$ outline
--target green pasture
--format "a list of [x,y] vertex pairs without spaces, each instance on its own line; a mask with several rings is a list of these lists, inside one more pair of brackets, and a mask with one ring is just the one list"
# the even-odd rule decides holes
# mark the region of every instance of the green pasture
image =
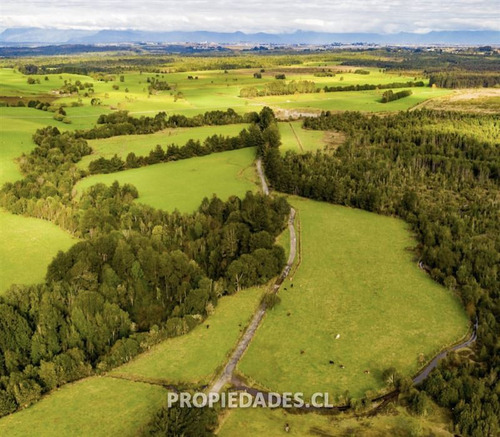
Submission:
[[307,130],[302,128],[302,121],[294,121],[292,122],[280,122],[279,125],[282,143],[281,148],[282,151],[292,150],[298,153],[319,150],[323,149],[327,143],[326,139],[326,135],[324,131]]
[[106,377],[91,377],[62,387],[53,392],[34,405],[28,408],[0,419],[0,435],[12,437],[25,437],[29,436],[46,437],[58,436],[71,437],[79,436],[108,437],[112,436],[129,437],[136,436],[140,428],[148,422],[153,413],[165,403],[167,391],[159,386]]
[[[52,223],[43,220],[14,215],[4,210],[0,210],[0,293],[4,292],[11,284],[30,284],[39,282],[44,279],[47,266],[59,250],[65,250],[75,243],[75,239]],[[32,140],[32,135],[36,129],[44,127],[49,120],[60,127],[61,123],[55,121],[50,117],[48,121],[46,113],[26,108],[0,108],[0,186],[7,182],[13,182],[23,177],[14,159],[25,153],[29,153],[35,146]]]
[[[63,86],[65,81],[70,81],[74,82],[79,80],[83,83],[88,82],[95,84],[97,81],[88,76],[82,75],[64,73],[60,74],[36,75],[25,75],[11,68],[0,68],[0,96],[17,97],[31,97],[35,100],[37,96],[48,96],[57,97],[55,91],[59,89]],[[28,78],[38,79],[41,83],[28,84]],[[46,76],[49,80],[44,80]]]
[[361,397],[368,391],[377,391],[386,386],[381,377],[383,370],[393,366],[405,375],[411,376],[443,347],[455,342],[465,335],[468,325],[467,318],[459,301],[451,292],[438,285],[419,269],[410,250],[415,244],[404,222],[364,211],[296,198],[292,198],[292,204],[299,210],[301,223],[302,261],[296,274],[284,283],[280,292],[282,303],[267,314],[239,367],[239,371],[259,385],[277,392],[303,392],[307,395],[326,390],[336,397],[348,391],[353,397]]
[[[157,133],[146,135],[136,135],[118,136],[105,139],[89,140],[89,144],[93,150],[92,154],[84,157],[77,165],[81,168],[88,168],[88,164],[99,157],[110,158],[116,154],[123,159],[132,152],[139,156],[147,156],[157,145],[161,145],[165,150],[168,145],[184,146],[189,139],[204,141],[207,137],[215,135],[230,136],[237,136],[241,130],[246,128],[247,124],[237,124],[221,126],[207,126],[192,128],[183,128],[167,129]],[[282,139],[282,150],[293,150],[299,153],[321,149],[325,146],[325,133],[321,131],[306,130],[302,128],[302,121],[289,122],[280,122],[279,126]]]
[[130,378],[139,377],[165,381],[174,384],[184,383],[199,384],[207,384],[222,366],[250,321],[260,302],[264,288],[252,288],[243,290],[233,295],[221,298],[217,305],[213,314],[206,319],[204,323],[198,326],[186,335],[166,340],[145,353],[138,356],[135,360],[114,370],[111,375],[123,375]]
[[183,128],[167,129],[157,133],[146,135],[134,135],[118,136],[105,139],[94,140],[90,140],[89,143],[93,150],[92,154],[84,157],[77,165],[82,168],[87,168],[89,163],[99,157],[110,158],[116,154],[124,160],[131,151],[138,156],[147,156],[157,145],[161,145],[165,149],[170,145],[174,144],[181,147],[185,145],[189,139],[198,140],[202,143],[206,138],[214,135],[231,136],[237,136],[239,132],[248,126],[245,124],[233,124],[235,125],[213,126],[205,126],[193,128]]
[[[407,437],[413,435],[422,435],[440,437],[452,437],[453,433],[448,430],[449,418],[445,412],[436,407],[431,416],[417,418],[408,414],[404,408],[398,407],[387,413],[380,413],[373,417],[354,417],[343,414],[338,416],[332,415],[323,415],[311,413],[305,414],[294,414],[282,409],[234,409],[225,412],[217,436],[222,437],[251,437],[261,435],[267,435],[275,437],[284,436],[307,436],[344,437],[349,435],[367,437]],[[289,424],[289,431],[285,432],[285,424]]]
[[47,267],[59,250],[68,250],[77,240],[55,225],[45,220],[14,215],[0,208],[0,293],[3,293],[11,284],[30,284],[40,282],[44,279]]
[[256,189],[257,176],[253,163],[255,156],[255,148],[246,148],[238,150],[211,154],[207,156],[154,165],[110,174],[100,174],[91,176],[84,179],[77,184],[77,189],[81,191],[97,183],[111,184],[116,180],[122,184],[127,183],[135,185],[139,192],[139,202],[170,211],[177,209],[182,212],[193,212],[200,204],[204,197],[210,197],[215,194],[222,199],[226,199],[232,195],[244,196],[247,191]]
[[15,159],[24,153],[28,153],[36,146],[32,140],[32,136],[37,129],[50,125],[56,126],[61,129],[63,124],[53,119],[52,114],[29,108],[0,107],[0,187],[6,182],[14,182],[22,177]]
[[428,99],[449,94],[451,90],[424,87],[420,88],[412,88],[413,95],[387,103],[381,103],[382,94],[387,90],[381,90],[342,92],[323,93],[260,97],[253,99],[256,103],[270,106],[274,108],[295,109],[299,110],[346,111],[379,112],[392,112],[406,110]]
[[[367,75],[353,74],[357,67],[338,67],[329,64],[324,70],[331,69],[336,75],[332,77],[316,77],[308,66],[292,67],[277,67],[266,70],[262,75],[262,79],[254,79],[253,74],[261,70],[257,68],[239,69],[226,71],[220,70],[165,73],[130,72],[123,74],[124,79],[121,83],[119,74],[108,75],[115,80],[103,81],[89,76],[65,74],[46,75],[50,79],[45,82],[44,75],[34,75],[26,76],[9,68],[0,69],[0,96],[20,97],[37,96],[48,96],[55,99],[54,105],[64,104],[69,107],[67,111],[74,128],[90,127],[101,113],[111,110],[127,110],[133,113],[147,115],[162,111],[192,115],[198,114],[209,110],[233,108],[239,112],[258,111],[264,104],[271,104],[286,108],[295,107],[294,103],[301,103],[303,108],[380,111],[405,109],[435,95],[424,92],[428,88],[416,90],[414,98],[407,98],[407,105],[395,105],[394,101],[391,107],[375,105],[378,94],[373,91],[363,98],[353,99],[352,94],[340,93],[329,93],[325,96],[318,94],[299,94],[292,96],[279,96],[251,99],[243,99],[239,97],[241,88],[251,86],[261,88],[267,83],[275,81],[275,73],[285,72],[287,82],[293,80],[305,80],[314,81],[318,87],[331,86],[346,86],[360,84],[385,84],[393,82],[407,82],[422,78],[383,72],[373,68],[368,69],[371,73]],[[77,80],[92,83],[95,92],[91,96],[83,97],[84,91],[70,96],[57,94],[57,90],[63,85],[65,80],[73,83]],[[165,81],[171,86],[171,90],[154,91],[150,93],[148,89],[148,78]],[[27,85],[28,76],[40,80],[40,84]],[[100,98],[101,106],[91,106],[91,98]],[[71,104],[79,101],[83,106],[72,108]],[[359,91],[353,94],[364,96]]]

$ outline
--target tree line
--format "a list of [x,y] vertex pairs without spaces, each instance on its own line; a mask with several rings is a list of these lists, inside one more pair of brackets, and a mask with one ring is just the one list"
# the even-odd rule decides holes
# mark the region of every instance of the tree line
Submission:
[[332,86],[330,87],[326,86],[322,89],[326,92],[356,91],[372,90],[381,89],[389,89],[411,87],[424,87],[425,83],[422,81],[409,81],[407,82],[396,82],[385,84],[377,84],[379,85],[371,84],[361,84],[346,86]]
[[214,135],[206,138],[202,143],[198,140],[189,139],[184,146],[179,146],[174,144],[168,145],[164,150],[160,144],[153,148],[147,156],[138,156],[133,152],[129,153],[124,161],[116,155],[109,159],[102,157],[90,162],[89,167],[90,174],[105,173],[111,173],[144,166],[208,155],[212,153],[235,150],[244,148],[257,146],[264,142],[263,133],[256,124],[252,124],[248,129],[243,129],[237,136],[231,137],[230,136]]
[[280,80],[277,81],[269,82],[264,85],[263,89],[259,89],[255,87],[245,87],[240,90],[240,97],[248,98],[278,95],[286,95],[298,93],[312,93],[319,92],[319,88],[317,88],[315,82],[306,80],[298,81],[293,80],[287,83]]
[[424,87],[425,83],[422,81],[397,82],[385,84],[361,84],[341,86],[325,86],[322,88],[316,86],[315,82],[311,81],[292,81],[288,83],[278,81],[266,83],[262,90],[255,87],[245,87],[240,90],[240,97],[249,98],[278,95],[288,95],[298,93],[342,92],[384,89],[411,87]]
[[257,121],[259,116],[256,112],[252,112],[241,115],[230,108],[225,111],[216,110],[207,112],[191,117],[187,117],[183,115],[173,115],[167,116],[166,112],[160,112],[153,117],[149,117],[143,116],[139,118],[130,116],[127,111],[119,111],[108,114],[104,114],[100,115],[97,121],[97,125],[93,128],[85,130],[76,130],[73,135],[77,138],[93,139],[104,138],[121,135],[138,135],[154,133],[167,128],[196,127],[211,125],[221,125],[245,123],[253,123]]
[[[324,113],[319,118],[307,118],[304,123],[305,128],[339,130],[346,134],[346,142],[334,151],[299,154],[289,151],[283,156],[275,147],[263,150],[263,160],[268,181],[276,190],[315,199],[401,217],[410,224],[418,240],[417,254],[433,279],[459,294],[469,316],[479,322],[476,352],[469,358],[454,354],[435,371],[422,387],[438,404],[453,410],[453,419],[458,433],[473,436],[497,435],[499,431],[500,406],[498,394],[500,311],[499,301],[500,223],[499,217],[500,159],[498,137],[500,122],[496,116],[426,111],[414,111],[385,117],[367,116],[357,113],[332,114]],[[424,397],[415,395],[415,402],[419,403]]]
[[397,92],[396,93],[391,90],[388,90],[383,93],[381,101],[382,103],[386,103],[404,98],[409,96],[413,94],[411,90],[404,90]]

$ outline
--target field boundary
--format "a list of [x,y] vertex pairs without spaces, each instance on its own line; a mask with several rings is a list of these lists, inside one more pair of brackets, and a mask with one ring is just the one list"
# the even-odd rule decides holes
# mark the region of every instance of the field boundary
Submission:
[[295,130],[291,122],[288,123],[296,139],[298,144],[301,151],[302,152],[304,152],[304,149],[302,143]]

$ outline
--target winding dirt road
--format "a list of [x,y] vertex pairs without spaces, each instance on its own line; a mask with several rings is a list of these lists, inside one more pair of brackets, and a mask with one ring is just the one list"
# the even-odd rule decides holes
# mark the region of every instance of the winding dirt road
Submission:
[[477,318],[472,332],[470,337],[465,341],[461,343],[451,347],[443,351],[436,356],[413,380],[413,384],[417,385],[424,381],[428,377],[432,370],[438,366],[439,362],[450,352],[458,350],[469,346],[475,342],[477,338],[477,333],[478,323]]
[[269,188],[263,172],[262,166],[262,162],[261,158],[258,158],[256,162],[257,171],[260,179],[261,180],[262,190],[265,195],[269,195]]
[[[234,371],[237,365],[244,353],[247,349],[257,330],[266,312],[267,306],[264,302],[262,302],[246,330],[229,359],[221,374],[214,382],[208,390],[212,393],[219,393],[225,384],[229,383],[233,378]],[[297,239],[294,225],[296,213],[296,211],[291,207],[288,223],[288,227],[290,235],[290,253],[286,264],[282,272],[273,285],[272,292],[277,293],[281,285],[290,272],[296,256],[297,246]],[[257,169],[262,185],[262,190],[265,195],[269,195],[269,189],[263,173],[261,159],[257,159]]]
[[[252,340],[265,314],[267,308],[265,303],[261,303],[251,322],[223,370],[221,374],[210,387],[209,392],[218,392],[227,384],[233,382],[236,390],[246,391],[252,394],[261,393],[267,396],[267,392],[240,384],[238,380],[234,377],[234,372],[238,363]],[[449,353],[472,345],[477,340],[477,334],[478,322],[477,318],[470,337],[466,340],[441,352],[429,362],[413,380],[413,384],[417,385],[424,381],[429,375],[438,365],[441,360]],[[296,211],[291,207],[288,224],[288,228],[290,233],[290,253],[285,267],[282,272],[273,285],[272,292],[277,293],[281,285],[290,272],[296,256],[297,246],[297,238],[294,226]],[[259,158],[256,163],[257,169],[261,183],[263,192],[269,196],[269,188],[263,172],[261,159]],[[372,402],[378,402],[393,398],[397,391],[394,391],[372,400]],[[349,407],[344,406],[335,406],[333,410],[343,411]],[[318,410],[312,406],[305,409],[311,411]],[[418,266],[423,268],[423,264]]]

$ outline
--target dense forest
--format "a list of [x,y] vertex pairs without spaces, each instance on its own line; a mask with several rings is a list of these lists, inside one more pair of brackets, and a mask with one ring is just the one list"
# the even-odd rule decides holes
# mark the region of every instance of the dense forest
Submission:
[[435,85],[442,88],[449,88],[453,89],[464,88],[491,87],[500,86],[500,74],[496,73],[485,73],[452,71],[450,72],[431,73],[429,77],[429,85]]
[[[36,132],[33,138],[37,146],[29,155],[23,156],[20,163],[25,179],[4,186],[0,194],[1,205],[12,212],[50,220],[82,239],[66,252],[60,252],[49,266],[44,284],[29,286],[13,286],[0,300],[0,416],[37,401],[43,393],[70,381],[122,364],[152,344],[168,337],[186,333],[213,311],[219,297],[246,287],[263,284],[280,273],[285,263],[284,249],[275,244],[276,237],[284,230],[290,207],[284,198],[249,193],[242,199],[232,197],[224,203],[216,197],[204,200],[194,214],[167,213],[135,202],[139,192],[133,186],[114,183],[110,188],[102,184],[93,186],[78,198],[73,196],[74,185],[84,174],[74,165],[91,151],[86,140],[72,133],[62,133],[56,128],[47,127]],[[260,131],[264,142],[273,128],[271,112],[264,110],[256,118],[254,128]]]
[[401,217],[410,224],[418,239],[417,254],[432,278],[459,294],[469,316],[479,321],[477,351],[472,359],[453,355],[436,370],[422,387],[438,404],[452,409],[457,432],[476,437],[499,434],[500,403],[498,398],[500,362],[498,335],[500,331],[500,219],[499,215],[500,171],[500,120],[495,116],[426,111],[414,111],[385,117],[367,116],[356,113],[333,114],[324,113],[319,117],[305,119],[304,126],[310,129],[329,129],[345,132],[347,141],[334,151],[300,154],[288,152],[284,155],[267,144],[260,148],[269,181],[276,190],[315,199]]

